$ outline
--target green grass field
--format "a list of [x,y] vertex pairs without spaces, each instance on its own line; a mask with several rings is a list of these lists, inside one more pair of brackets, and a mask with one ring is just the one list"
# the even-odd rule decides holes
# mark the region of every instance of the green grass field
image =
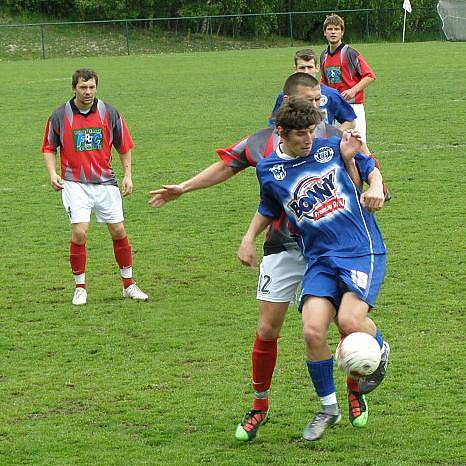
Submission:
[[[300,432],[319,406],[307,377],[299,314],[291,307],[280,339],[280,355],[272,389],[272,419],[251,445],[235,441],[234,428],[250,404],[250,353],[257,317],[255,297],[256,271],[241,267],[234,253],[256,207],[258,192],[254,171],[248,170],[221,186],[190,194],[157,211],[147,205],[149,189],[183,180],[216,160],[215,150],[263,127],[276,95],[289,72],[294,48],[150,56],[100,57],[1,63],[3,127],[0,136],[2,146],[0,345],[0,465],[249,465],[253,464],[402,465],[465,465],[466,453],[464,325],[465,319],[465,201],[466,148],[464,126],[466,119],[466,43],[437,43],[357,45],[379,76],[369,91],[366,105],[370,145],[379,159],[394,199],[377,216],[389,249],[388,273],[374,318],[393,347],[390,374],[379,390],[369,397],[370,417],[367,429],[356,430],[348,424],[342,376],[337,374],[339,398],[345,416],[342,423],[317,443],[303,444]],[[73,286],[68,263],[69,225],[59,197],[49,186],[39,149],[45,120],[53,109],[69,98],[71,72],[82,66],[94,67],[100,75],[99,95],[122,111],[135,139],[133,178],[136,193],[125,201],[127,231],[133,246],[136,280],[152,298],[147,304],[123,301],[111,244],[104,226],[92,223],[88,245],[88,306],[77,308],[71,305]],[[337,333],[332,330],[332,345],[337,345]],[[114,167],[120,175],[119,160],[115,156]]]

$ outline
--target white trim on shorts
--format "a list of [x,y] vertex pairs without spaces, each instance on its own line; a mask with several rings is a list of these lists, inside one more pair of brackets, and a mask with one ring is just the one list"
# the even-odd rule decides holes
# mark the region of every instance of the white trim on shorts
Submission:
[[260,267],[256,298],[259,300],[271,302],[290,302],[294,301],[302,282],[303,276],[306,270],[306,265],[303,257],[301,253],[298,249],[293,249],[269,255],[263,257]]
[[364,104],[350,104],[356,114],[356,118],[355,123],[356,125],[355,130],[357,130],[360,134],[363,142],[367,142],[367,127],[365,113]]
[[94,211],[96,218],[99,223],[113,224],[123,222],[124,220],[121,194],[117,186],[111,185],[84,183],[65,180],[62,192],[62,202],[72,224],[79,223],[90,223],[91,211]]

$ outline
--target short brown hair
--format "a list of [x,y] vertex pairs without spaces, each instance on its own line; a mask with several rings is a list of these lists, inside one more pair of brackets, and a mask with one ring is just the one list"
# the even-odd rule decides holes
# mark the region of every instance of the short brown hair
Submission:
[[302,72],[298,72],[289,76],[285,82],[283,91],[285,95],[290,96],[296,95],[298,86],[303,86],[313,88],[319,85],[319,81],[314,77],[306,73]]
[[90,69],[84,68],[75,71],[72,76],[72,89],[75,89],[80,79],[84,81],[87,81],[94,78],[97,87],[98,83],[98,77],[96,72]]
[[323,29],[325,33],[327,26],[331,25],[334,26],[340,26],[343,32],[345,28],[345,26],[343,18],[336,14],[332,14],[328,16],[327,16],[323,24]]
[[317,57],[315,53],[312,49],[308,48],[303,49],[299,50],[295,53],[294,59],[294,63],[296,67],[299,59],[306,61],[311,61],[312,59],[316,65],[317,63]]
[[276,115],[276,127],[282,127],[282,135],[286,137],[292,130],[299,130],[306,129],[313,125],[317,125],[322,121],[323,116],[319,110],[317,109],[302,96],[291,96],[289,99],[284,101],[280,107]]

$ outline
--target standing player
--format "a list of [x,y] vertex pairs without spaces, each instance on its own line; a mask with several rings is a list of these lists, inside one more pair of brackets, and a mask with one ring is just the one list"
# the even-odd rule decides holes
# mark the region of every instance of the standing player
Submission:
[[[346,44],[342,43],[344,32],[344,21],[339,15],[333,14],[326,18],[323,25],[324,35],[328,42],[328,48],[322,52],[320,59],[321,75],[321,82],[337,90],[346,101],[350,103],[356,114],[356,129],[360,134],[365,145],[366,143],[366,123],[364,105],[364,89],[368,86],[376,79],[376,75],[358,51]],[[365,153],[370,154],[368,147],[363,147]]]
[[[111,149],[113,145],[119,154],[123,169],[122,191],[124,196],[132,194],[133,185],[131,175],[131,150],[134,144],[124,121],[116,109],[95,97],[98,83],[98,76],[94,71],[87,69],[79,69],[72,75],[72,88],[74,97],[53,112],[47,123],[41,149],[53,189],[61,191],[63,204],[71,222],[70,263],[75,282],[75,290],[72,303],[76,305],[87,304],[87,295],[85,273],[87,254],[86,247],[91,211],[94,211],[98,222],[106,223],[113,242],[114,256],[119,267],[123,286],[123,297],[139,300],[148,300],[148,295],[141,291],[132,278],[132,262],[131,247],[126,234],[123,221],[122,199],[111,166]],[[60,148],[61,176],[56,173],[56,149]]]
[[[324,84],[320,85],[321,94],[320,109],[323,113],[325,117],[325,122],[330,125],[334,125],[338,122],[340,131],[343,131],[355,128],[356,115],[350,104],[345,101],[341,96],[338,91]],[[315,77],[319,70],[319,66],[315,52],[311,49],[303,49],[296,52],[294,58],[294,72],[303,72]],[[284,93],[280,92],[276,100],[269,122],[269,126],[274,126],[276,113],[283,101]]]
[[[278,110],[276,122],[277,130],[283,141],[272,155],[258,163],[257,174],[261,190],[261,201],[258,212],[265,225],[285,214],[299,237],[299,242],[307,267],[303,280],[299,309],[302,313],[303,333],[307,350],[307,365],[310,377],[321,403],[321,410],[302,432],[305,440],[319,440],[328,427],[335,425],[341,418],[336,397],[333,373],[333,359],[327,340],[328,327],[336,317],[341,333],[365,332],[373,336],[383,350],[383,341],[373,322],[367,316],[369,309],[374,306],[385,272],[385,246],[372,212],[380,209],[384,201],[382,179],[372,159],[359,153],[361,141],[357,133],[344,133],[343,138],[315,139],[314,132],[322,117],[320,113],[302,98],[292,97]],[[348,379],[349,418],[354,427],[362,427],[367,423],[368,413],[365,397],[361,394],[356,380]],[[347,172],[355,162],[362,177],[371,186],[362,194]]]
[[[236,432],[237,440],[248,441],[254,439],[261,424],[266,420],[269,407],[269,391],[277,358],[278,338],[289,304],[293,299],[297,288],[301,282],[305,269],[305,264],[295,240],[290,233],[284,215],[269,228],[264,246],[264,257],[261,263],[257,295],[259,306],[259,319],[252,354],[252,373],[254,396],[252,407],[245,415]],[[209,187],[224,182],[236,174],[249,167],[255,167],[259,160],[270,155],[278,145],[280,138],[274,128],[267,128],[245,138],[225,149],[218,149],[217,152],[222,160],[213,164],[194,177],[176,185],[166,185],[150,192],[153,196],[149,203],[155,207],[160,207],[188,192]],[[287,96],[299,95],[305,98],[315,107],[319,107],[321,96],[319,83],[315,78],[305,73],[298,72],[290,76],[285,83],[284,91]],[[238,254],[240,261],[247,265],[256,265],[254,239],[264,228],[255,230],[255,217],[248,232],[243,239]],[[320,124],[316,131],[320,135],[325,137],[333,130],[335,135],[340,132],[324,124]],[[388,358],[388,353],[383,366],[383,374],[377,376],[376,387],[383,379]],[[356,183],[360,175],[352,172]]]

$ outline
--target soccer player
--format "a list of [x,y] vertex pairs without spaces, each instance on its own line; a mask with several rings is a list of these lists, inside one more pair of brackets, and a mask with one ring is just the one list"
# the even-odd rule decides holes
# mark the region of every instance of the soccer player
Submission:
[[[87,295],[85,273],[87,254],[86,247],[91,211],[95,213],[98,222],[106,223],[113,242],[114,256],[119,267],[123,286],[123,297],[138,300],[148,300],[148,295],[140,290],[132,278],[132,262],[131,247],[125,231],[121,195],[111,165],[111,151],[112,145],[118,151],[123,169],[122,191],[124,196],[131,195],[133,188],[131,173],[131,150],[134,145],[130,134],[122,117],[115,108],[96,98],[98,76],[94,71],[87,69],[77,69],[72,76],[72,87],[74,97],[54,111],[47,122],[41,149],[52,188],[61,192],[63,204],[71,222],[70,263],[75,282],[75,289],[72,301],[73,305],[83,305],[87,303]],[[56,160],[57,148],[59,148],[61,167],[61,175],[57,174]]]
[[[333,14],[326,18],[323,25],[323,29],[324,35],[328,42],[328,48],[322,52],[320,59],[321,75],[321,82],[337,90],[346,101],[351,104],[357,116],[356,121],[356,129],[360,134],[365,145],[366,143],[366,122],[364,106],[364,89],[368,86],[376,79],[376,75],[358,51],[346,44],[342,43],[344,32],[344,21],[339,15]],[[369,155],[370,153],[367,147],[363,147],[364,152]]]
[[[327,124],[336,126],[338,122],[340,131],[343,131],[355,128],[356,115],[350,104],[345,101],[341,96],[338,91],[324,84],[320,85],[321,94],[320,109],[323,113]],[[319,66],[315,52],[311,49],[303,49],[296,52],[294,58],[294,72],[303,72],[315,77],[319,71]],[[275,116],[278,109],[283,101],[284,93],[280,92],[276,100],[269,122],[269,126],[274,126],[275,122]]]
[[[305,264],[296,242],[289,231],[285,215],[269,228],[264,245],[264,256],[260,266],[257,294],[259,309],[259,319],[252,354],[252,373],[254,396],[252,406],[236,429],[237,440],[248,441],[254,439],[260,426],[267,418],[269,406],[269,391],[277,358],[278,338],[289,304],[294,298],[296,290],[300,284],[305,270]],[[278,145],[280,137],[274,128],[269,127],[241,140],[225,149],[218,149],[217,153],[221,159],[190,179],[176,185],[166,185],[149,193],[153,196],[148,203],[155,207],[160,207],[184,194],[199,189],[203,189],[224,182],[236,174],[249,167],[255,167],[259,160],[270,155]],[[298,72],[290,76],[285,82],[284,91],[287,96],[299,95],[305,98],[315,107],[319,107],[321,96],[319,82],[307,73]],[[238,252],[238,257],[244,265],[256,266],[256,256],[253,239],[264,229],[245,235]],[[339,131],[321,122],[316,130],[320,136],[327,137],[331,134],[340,134]],[[385,372],[377,380],[377,385],[382,381]],[[254,218],[248,232],[253,230],[255,220]],[[357,183],[359,175],[352,172]]]
[[[374,306],[385,272],[385,246],[373,214],[383,206],[384,196],[381,176],[372,158],[359,153],[362,144],[358,133],[345,132],[342,138],[321,139],[313,136],[323,116],[306,101],[298,96],[288,98],[277,113],[276,126],[282,141],[272,155],[259,161],[256,171],[261,190],[261,199],[258,214],[264,225],[282,217],[284,211],[295,232],[307,266],[303,281],[298,310],[302,311],[303,333],[307,351],[307,364],[310,377],[321,403],[321,410],[305,428],[302,435],[305,440],[319,440],[328,427],[334,426],[341,418],[336,396],[333,373],[333,359],[327,340],[327,332],[332,321],[336,318],[341,333],[365,332],[373,336],[382,350],[384,342],[373,321],[368,318],[368,310]],[[368,412],[364,395],[360,391],[357,380],[348,379],[349,418],[354,427],[363,427],[367,422]],[[355,163],[363,180],[369,183],[369,187],[363,194],[348,174]]]

